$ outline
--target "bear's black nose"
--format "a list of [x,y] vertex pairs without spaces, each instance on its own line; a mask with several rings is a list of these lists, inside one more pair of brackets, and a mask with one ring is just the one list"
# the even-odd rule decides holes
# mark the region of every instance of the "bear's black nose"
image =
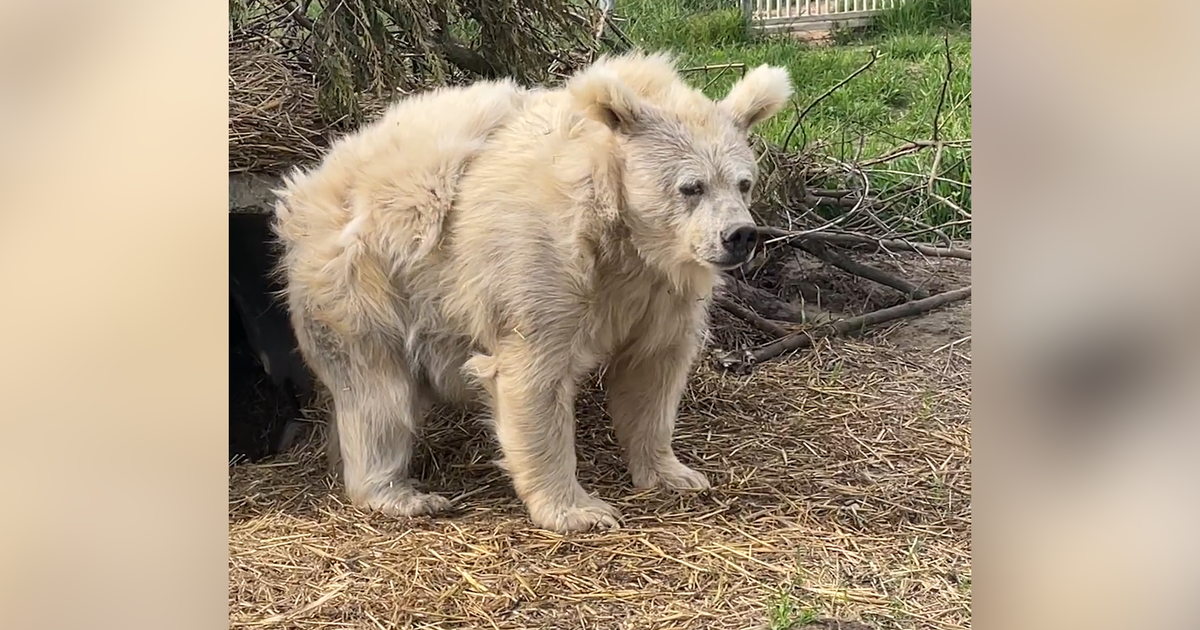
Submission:
[[757,242],[757,228],[751,224],[744,224],[726,230],[722,236],[722,243],[730,258],[743,261],[749,258]]

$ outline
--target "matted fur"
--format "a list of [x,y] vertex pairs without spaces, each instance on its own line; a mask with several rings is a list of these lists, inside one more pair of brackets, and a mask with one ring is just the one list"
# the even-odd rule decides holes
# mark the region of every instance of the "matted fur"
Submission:
[[489,407],[507,471],[535,524],[559,531],[618,526],[617,510],[583,490],[575,475],[574,405],[577,383],[603,363],[614,427],[635,486],[704,489],[709,480],[679,462],[670,446],[676,410],[707,324],[707,312],[719,270],[740,265],[753,249],[749,197],[756,170],[747,130],[783,108],[792,91],[786,71],[765,66],[753,70],[718,103],[682,82],[670,56],[635,54],[602,58],[557,89],[526,89],[506,80],[429,92],[396,102],[381,119],[334,145],[318,169],[292,174],[278,195],[276,231],[285,248],[281,266],[301,353],[334,397],[336,438],[331,440],[331,463],[340,464],[347,495],[357,505],[397,516],[437,512],[450,506],[446,499],[414,489],[409,473],[411,454],[428,404],[436,401]]

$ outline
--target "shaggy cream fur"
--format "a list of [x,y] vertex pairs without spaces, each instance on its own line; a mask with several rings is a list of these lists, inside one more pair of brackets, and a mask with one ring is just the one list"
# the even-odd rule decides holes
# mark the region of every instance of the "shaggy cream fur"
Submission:
[[709,488],[708,478],[677,460],[671,442],[677,407],[705,332],[710,299],[721,270],[738,266],[753,254],[756,230],[747,206],[757,172],[747,130],[781,110],[792,92],[786,70],[765,66],[752,70],[718,102],[683,83],[670,56],[637,53],[601,59],[557,89],[527,89],[505,80],[437,90],[400,100],[382,118],[335,144],[319,168],[291,175],[278,195],[276,231],[285,248],[281,268],[300,349],[314,372],[330,389],[336,406],[330,451],[352,503],[398,516],[437,512],[450,506],[445,498],[415,490],[408,468],[427,405],[436,401],[489,407],[507,472],[535,524],[558,532],[619,525],[619,513],[585,491],[575,476],[574,409],[577,382],[604,364],[611,414],[635,486],[688,490]]

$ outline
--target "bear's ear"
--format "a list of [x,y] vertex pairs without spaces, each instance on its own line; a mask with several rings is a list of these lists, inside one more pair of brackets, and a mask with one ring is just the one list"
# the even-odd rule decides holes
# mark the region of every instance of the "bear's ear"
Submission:
[[747,73],[740,81],[733,86],[719,105],[734,121],[741,128],[747,130],[756,124],[771,117],[785,106],[793,91],[789,75],[785,68],[770,66],[764,64]]
[[567,89],[579,107],[585,111],[587,116],[604,124],[617,133],[631,134],[641,127],[649,113],[648,105],[629,88],[616,73],[609,69],[601,67],[594,67],[577,75],[568,82]]

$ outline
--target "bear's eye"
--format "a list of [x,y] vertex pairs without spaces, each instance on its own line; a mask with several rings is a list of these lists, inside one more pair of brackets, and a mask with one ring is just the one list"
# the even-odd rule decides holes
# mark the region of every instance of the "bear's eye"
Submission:
[[752,186],[752,182],[748,179],[743,179],[739,181],[738,185],[740,192],[744,194],[750,192]]
[[691,182],[680,186],[679,190],[682,195],[690,197],[697,196],[703,193],[704,190],[702,182]]

